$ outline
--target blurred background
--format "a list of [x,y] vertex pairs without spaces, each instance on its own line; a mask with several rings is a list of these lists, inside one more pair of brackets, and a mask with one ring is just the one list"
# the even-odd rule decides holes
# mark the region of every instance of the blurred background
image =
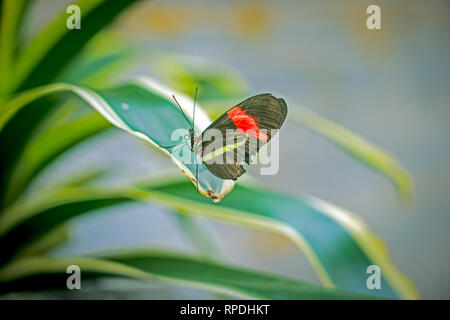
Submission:
[[[280,172],[273,176],[259,176],[256,170],[249,172],[256,179],[276,190],[293,194],[309,194],[322,198],[359,214],[387,244],[394,262],[418,284],[422,298],[449,299],[450,188],[450,87],[449,45],[450,5],[449,1],[220,1],[200,0],[182,1],[168,0],[164,1],[142,1],[125,12],[111,28],[128,41],[139,44],[143,54],[157,51],[194,58],[202,57],[233,69],[247,82],[253,94],[269,92],[285,98],[288,104],[305,106],[345,126],[394,155],[411,173],[415,181],[414,198],[410,204],[397,201],[394,187],[385,178],[356,161],[328,141],[304,128],[287,122],[280,135]],[[53,254],[79,254],[117,247],[147,246],[178,249],[189,252],[196,251],[195,247],[182,231],[178,221],[158,206],[135,204],[122,211],[120,207],[79,218],[72,222],[73,238]],[[306,260],[290,242],[280,236],[197,218],[215,240],[220,260],[236,265],[251,267],[316,283],[320,283]],[[133,137],[115,130],[90,140],[59,162],[57,168],[42,177],[42,182],[59,172],[76,171],[101,162],[120,167],[113,181],[133,177],[154,176],[162,171],[174,169],[174,165],[163,155],[152,151]],[[41,30],[51,18],[64,9],[70,1],[37,0],[26,18],[25,41]],[[154,293],[181,298],[206,298],[209,294],[195,290],[154,284]],[[381,7],[381,30],[368,30],[366,26],[366,9],[372,3]],[[155,72],[144,58],[142,63],[135,65],[119,77],[121,81]],[[132,298],[147,297],[149,292],[136,285]],[[116,286],[127,280],[117,280]],[[123,296],[131,294],[126,289]],[[223,111],[232,106],[224,105]]]

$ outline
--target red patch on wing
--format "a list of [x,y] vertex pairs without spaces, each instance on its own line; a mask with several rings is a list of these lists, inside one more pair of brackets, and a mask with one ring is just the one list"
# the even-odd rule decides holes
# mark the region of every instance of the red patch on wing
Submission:
[[247,113],[238,106],[234,107],[234,108],[227,112],[227,116],[231,119],[236,126],[239,131],[248,133],[254,135],[257,139],[266,141],[270,138],[267,135],[259,131],[258,119],[254,117]]

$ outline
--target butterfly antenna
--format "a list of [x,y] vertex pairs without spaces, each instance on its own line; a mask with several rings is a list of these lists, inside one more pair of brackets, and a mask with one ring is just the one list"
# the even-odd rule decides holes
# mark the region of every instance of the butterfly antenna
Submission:
[[172,96],[173,98],[179,108],[185,119],[189,125],[191,129],[193,129],[190,122],[187,117],[183,111],[183,110],[177,100],[175,96],[173,94]]
[[193,128],[195,131],[195,117],[196,105],[197,95],[198,89],[198,85],[195,90],[194,100],[193,113]]
[[[197,99],[198,85],[195,90],[194,98],[193,113],[193,128],[195,131],[195,120],[196,102]],[[199,187],[198,174],[198,170],[199,164],[196,164],[196,178],[197,194],[199,191]],[[195,154],[194,152],[194,156],[195,158]]]

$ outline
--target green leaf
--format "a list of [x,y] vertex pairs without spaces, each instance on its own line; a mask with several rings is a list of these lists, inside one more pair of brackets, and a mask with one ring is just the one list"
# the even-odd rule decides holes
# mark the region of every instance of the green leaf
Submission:
[[[90,168],[85,170],[81,172],[77,172],[73,175],[61,180],[57,181],[56,185],[48,187],[48,190],[51,190],[53,188],[64,188],[71,187],[69,188],[80,187],[84,187],[88,186],[93,183],[95,183],[99,180],[106,177],[111,173],[112,169],[113,168],[104,167],[100,168]],[[39,186],[41,190],[45,190],[46,186]]]
[[58,79],[58,82],[67,82],[97,88],[108,87],[116,84],[117,78],[124,74],[123,70],[132,65],[136,65],[141,64],[149,59],[148,54],[148,50],[138,47],[133,43],[124,38],[122,35],[112,31],[102,31],[93,38],[89,42],[83,50],[65,70]]
[[0,217],[0,240],[5,246],[0,257],[0,265],[6,263],[12,258],[38,252],[43,252],[57,245],[67,238],[67,229],[63,224],[70,219],[89,212],[123,203],[129,202],[131,198],[113,191],[103,192],[88,186],[89,183],[103,176],[108,172],[104,169],[91,170],[80,172],[75,176],[71,176],[51,187],[46,186],[37,190],[33,190],[19,201],[7,208]]
[[396,187],[400,198],[406,200],[411,200],[413,182],[409,172],[390,155],[385,151],[377,147],[371,143],[347,129],[332,121],[327,119],[322,116],[307,109],[297,107],[290,109],[290,119],[307,127],[323,136],[334,143],[342,149],[352,155],[358,160],[361,161],[382,174],[392,181]]
[[68,225],[64,224],[61,226],[57,227],[49,232],[44,236],[33,243],[20,253],[18,257],[33,256],[40,256],[55,248],[60,246],[68,241],[70,237],[70,229]]
[[[171,140],[173,133],[183,127],[188,134],[189,125],[177,106],[172,99],[172,94],[176,95],[182,109],[190,120],[193,115],[193,101],[188,97],[173,91],[147,78],[141,78],[137,80],[112,89],[94,90],[79,86],[63,83],[58,83],[37,88],[27,91],[19,95],[14,99],[7,102],[0,110],[0,131],[13,118],[15,113],[22,109],[29,103],[45,96],[63,92],[76,94],[98,112],[113,125],[130,133],[158,147],[164,152],[171,155],[172,159],[180,168],[183,173],[195,184],[197,183],[196,164],[192,162],[193,153],[186,149],[184,144],[180,144],[170,153],[162,147],[173,145],[180,142]],[[198,191],[216,201],[220,201],[232,189],[234,182],[230,180],[223,180],[216,177],[202,164],[198,166]],[[198,135],[212,122],[199,105],[196,110],[195,128]],[[189,154],[187,159],[180,154],[181,150]]]
[[238,298],[251,299],[370,299],[371,297],[338,290],[329,290],[285,277],[223,265],[219,263],[181,254],[153,251],[128,251],[128,252],[105,256],[101,258],[24,258],[13,263],[0,270],[0,292],[8,292],[15,290],[26,290],[47,288],[52,287],[66,290],[67,275],[66,270],[69,265],[75,265],[79,266],[84,279],[91,277],[108,276],[126,277],[150,281],[160,281],[175,284],[183,285],[223,294]]
[[193,95],[196,87],[199,87],[198,96],[198,101],[209,110],[217,108],[220,108],[220,114],[226,109],[232,107],[229,102],[239,102],[235,100],[240,97],[244,98],[249,92],[249,86],[239,73],[228,66],[221,65],[219,62],[210,60],[202,57],[194,57],[174,55],[165,53],[153,58],[151,62],[152,67],[162,79],[172,87],[188,95]]
[[[383,243],[356,215],[318,199],[310,197],[295,197],[283,195],[249,186],[237,185],[235,191],[218,204],[214,204],[195,192],[189,182],[177,180],[169,181],[168,179],[135,189],[118,190],[111,192],[89,188],[69,188],[60,190],[41,198],[29,196],[6,211],[0,218],[0,245],[3,249],[0,264],[10,260],[32,243],[54,228],[72,218],[96,209],[124,203],[131,200],[155,202],[177,211],[192,215],[200,215],[213,219],[282,234],[290,240],[303,252],[324,285],[329,288],[337,288],[348,291],[394,298],[418,298],[418,293],[413,283],[397,269],[390,259]],[[366,282],[369,275],[365,272],[370,265],[378,265],[381,269],[381,289],[374,291],[367,289]]]
[[[311,197],[294,197],[239,184],[231,194],[218,204],[209,203],[190,190],[187,184],[181,181],[175,181],[141,187],[145,192],[140,196],[143,200],[150,196],[149,201],[156,201],[175,210],[183,210],[190,213],[228,222],[279,233],[290,239],[305,255],[324,285],[359,293],[380,295],[385,297],[418,298],[418,293],[412,281],[396,268],[390,259],[384,244],[359,217],[352,213],[319,199]],[[367,288],[366,281],[369,275],[365,272],[370,265],[377,265],[382,269],[381,288],[375,292]]]
[[47,83],[56,77],[71,60],[97,32],[113,21],[115,17],[136,0],[109,1],[101,0],[80,0],[75,3],[80,7],[82,17],[80,30],[69,30],[66,25],[66,21],[69,15],[64,11],[39,34],[21,53],[18,58],[16,72],[11,80],[11,91],[20,91]]
[[218,258],[218,249],[214,242],[214,237],[211,235],[206,233],[203,229],[198,223],[194,217],[178,212],[174,212],[173,214],[175,218],[181,227],[184,232],[189,238],[192,242],[195,247],[200,251],[203,256],[210,258]]
[[32,101],[27,108],[21,108],[15,109],[14,105],[10,110],[7,104],[0,105],[0,120],[9,115],[14,115],[13,121],[9,121],[3,126],[0,123],[0,153],[1,157],[0,164],[0,207],[10,204],[5,201],[7,189],[14,167],[18,162],[27,143],[39,126],[42,119],[46,117],[55,105],[57,97],[53,96],[52,98],[40,99],[36,101]]
[[6,263],[26,250],[36,242],[41,239],[54,229],[70,219],[92,211],[124,203],[130,201],[131,197],[122,192],[101,191],[97,189],[88,187],[60,187],[56,190],[47,190],[38,196],[31,194],[10,206],[3,213],[0,217],[0,241],[2,249],[2,254],[0,257],[0,265]]
[[[185,235],[190,239],[193,244],[199,251],[204,258],[209,258],[214,259],[220,257],[218,248],[216,244],[214,235],[210,233],[206,233],[204,229],[196,220],[196,218],[182,213],[174,212],[173,214],[175,218],[181,227]],[[219,294],[213,298],[220,300],[228,298],[223,295]]]
[[0,83],[0,97],[8,91],[8,87],[14,68],[14,60],[13,58],[16,52],[18,43],[17,42],[20,26],[20,19],[22,18],[28,3],[28,1],[20,0],[4,0],[0,5],[1,9],[0,16],[0,68],[1,72]]
[[59,156],[68,150],[86,139],[99,133],[110,127],[108,122],[96,113],[90,113],[81,117],[68,122],[54,125],[48,128],[38,137],[29,142],[26,148],[15,165],[11,176],[10,183],[7,189],[6,200],[9,203],[18,198],[29,185],[33,178],[42,171]]

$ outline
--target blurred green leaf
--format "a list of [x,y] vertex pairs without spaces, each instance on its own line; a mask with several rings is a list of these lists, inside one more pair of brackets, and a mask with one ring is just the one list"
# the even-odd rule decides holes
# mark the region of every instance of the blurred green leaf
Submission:
[[50,127],[42,134],[28,143],[27,147],[21,155],[19,161],[15,164],[7,190],[6,201],[11,202],[19,197],[27,187],[34,177],[47,167],[54,160],[63,153],[86,139],[103,131],[110,126],[106,120],[97,114],[90,113],[77,119],[64,123]]
[[11,91],[21,91],[47,83],[56,77],[71,60],[97,32],[113,21],[115,17],[136,0],[109,1],[101,0],[80,0],[75,3],[80,7],[82,18],[81,30],[69,30],[66,25],[68,14],[64,11],[39,34],[21,53],[18,57],[16,70],[14,76],[11,80]]
[[8,87],[11,80],[14,68],[14,56],[17,50],[20,25],[21,27],[20,21],[28,5],[29,1],[23,0],[3,0],[0,6],[0,68],[1,72],[0,83],[0,96],[8,92]]
[[184,232],[189,238],[192,242],[195,247],[200,251],[202,255],[209,258],[213,258],[218,257],[218,252],[214,242],[213,236],[205,231],[198,223],[194,217],[178,212],[174,212],[174,216]]
[[[335,287],[348,291],[394,298],[417,298],[418,294],[414,284],[393,265],[383,244],[357,216],[333,205],[312,197],[292,197],[248,186],[238,185],[235,191],[218,204],[214,204],[195,192],[187,181],[165,179],[136,189],[110,191],[91,188],[66,188],[40,196],[29,196],[6,211],[0,218],[0,245],[4,248],[2,254],[3,263],[11,259],[32,243],[54,228],[72,218],[96,209],[124,203],[131,200],[155,202],[186,214],[201,215],[213,219],[278,233],[287,237],[303,252],[325,286],[331,288]],[[369,265],[377,265],[382,269],[381,289],[374,292],[366,287],[367,276],[366,270]]]
[[96,88],[109,86],[113,84],[112,82],[117,78],[113,76],[120,74],[123,68],[131,64],[133,57],[135,57],[134,52],[129,49],[125,49],[122,51],[109,53],[88,61],[81,59],[67,70],[60,78],[61,81],[95,87]]
[[[249,86],[239,73],[228,66],[221,65],[219,62],[210,60],[202,57],[196,57],[173,55],[165,53],[154,57],[150,63],[152,67],[162,79],[172,87],[179,91],[191,96],[195,93],[195,87],[199,87],[198,96],[198,100],[208,111],[215,110],[220,115],[228,108],[232,107],[229,102],[238,102],[240,98],[246,98],[249,92]],[[216,112],[211,115],[216,116]]]
[[[199,225],[195,217],[177,212],[172,213],[181,227],[184,233],[191,241],[194,246],[198,249],[203,258],[218,259],[220,256],[220,251],[217,245],[215,235],[207,232],[203,226]],[[213,298],[219,300],[223,300],[229,298],[223,294],[218,294]]]
[[46,254],[47,252],[60,246],[68,241],[70,237],[70,227],[66,224],[57,227],[50,231],[46,235],[34,242],[19,254],[19,257],[32,256],[38,256]]
[[99,209],[109,207],[131,201],[131,197],[124,192],[104,191],[89,187],[65,187],[59,186],[57,189],[45,190],[41,193],[37,191],[18,201],[6,209],[0,217],[0,241],[2,249],[2,254],[0,257],[0,265],[5,263],[18,256],[25,250],[44,237],[50,232],[70,219],[83,214]]
[[[1,259],[0,257],[0,265],[5,262],[11,257],[42,254],[54,248],[63,243],[68,239],[69,233],[69,228],[64,222],[71,218],[94,210],[122,203],[116,199],[110,202],[105,201],[104,196],[94,192],[94,200],[87,195],[92,191],[88,184],[106,175],[109,171],[104,168],[99,169],[92,169],[78,173],[74,176],[70,176],[63,181],[59,181],[56,185],[40,187],[38,190],[33,190],[30,196],[17,203],[6,210],[6,218],[0,218],[0,239],[2,239],[2,230],[7,232],[8,224],[17,224],[18,230],[12,230],[13,237],[6,235],[6,238],[14,239],[14,234],[19,235],[20,239],[15,239],[11,244],[10,249],[4,251]],[[52,210],[51,207],[62,208],[58,205],[62,205],[65,201],[69,201],[71,205],[67,207],[70,213],[57,216],[58,210]],[[39,224],[33,224],[33,214],[40,210],[45,211],[39,219]],[[20,232],[25,232],[26,235],[20,236]],[[122,202],[126,202],[129,200],[124,198]],[[26,220],[31,217],[31,222]],[[35,208],[39,204],[43,206]],[[46,223],[45,219],[51,221]],[[27,227],[31,230],[26,231]],[[53,218],[52,213],[56,215]]]
[[83,187],[91,184],[96,182],[101,179],[107,177],[111,172],[113,168],[104,167],[99,168],[92,168],[86,169],[81,172],[76,172],[75,174],[57,182],[55,186],[48,187],[49,189],[54,188],[79,187]]
[[[58,101],[56,95],[48,98],[35,101],[30,101],[28,108],[16,108],[14,105],[10,110],[6,104],[0,105],[0,195],[0,208],[8,204],[5,200],[7,189],[14,167],[18,162],[27,143],[33,135],[43,118],[47,116]],[[2,123],[2,119],[6,119],[14,114],[13,120]]]
[[361,161],[382,174],[392,181],[397,188],[398,194],[401,199],[410,200],[412,193],[412,179],[408,171],[401,165],[389,154],[356,134],[336,123],[327,119],[322,116],[307,109],[306,108],[290,108],[289,118],[294,121],[305,126],[314,131],[317,132],[338,146],[343,150],[354,156],[357,160]]
[[[286,236],[304,253],[324,285],[361,293],[378,295],[388,297],[417,298],[418,294],[413,282],[395,267],[388,255],[387,250],[382,242],[359,217],[341,208],[312,197],[293,197],[240,184],[236,186],[234,191],[218,204],[209,203],[197,194],[189,190],[189,185],[181,181],[166,182],[141,188],[149,193],[142,193],[142,200],[150,195],[150,201],[156,201],[173,209],[205,216],[210,218],[275,232]],[[366,271],[367,267],[374,264],[383,269],[381,289],[374,292],[367,288],[366,283],[368,275]]]
[[124,69],[132,65],[136,65],[144,63],[148,58],[148,50],[138,47],[123,35],[117,32],[109,31],[102,31],[92,38],[80,54],[72,61],[58,78],[58,82],[68,82],[95,88],[101,88],[115,85],[119,77],[124,74]]
[[370,299],[370,296],[354,294],[343,291],[326,289],[289,278],[224,265],[219,263],[181,254],[153,251],[130,251],[122,253],[102,256],[101,258],[23,258],[7,266],[0,270],[0,292],[9,292],[13,290],[25,290],[55,288],[66,289],[67,274],[66,270],[69,265],[75,265],[79,266],[85,280],[90,277],[109,276],[127,277],[149,281],[159,281],[188,286],[214,292],[226,294],[236,298],[253,299]]

